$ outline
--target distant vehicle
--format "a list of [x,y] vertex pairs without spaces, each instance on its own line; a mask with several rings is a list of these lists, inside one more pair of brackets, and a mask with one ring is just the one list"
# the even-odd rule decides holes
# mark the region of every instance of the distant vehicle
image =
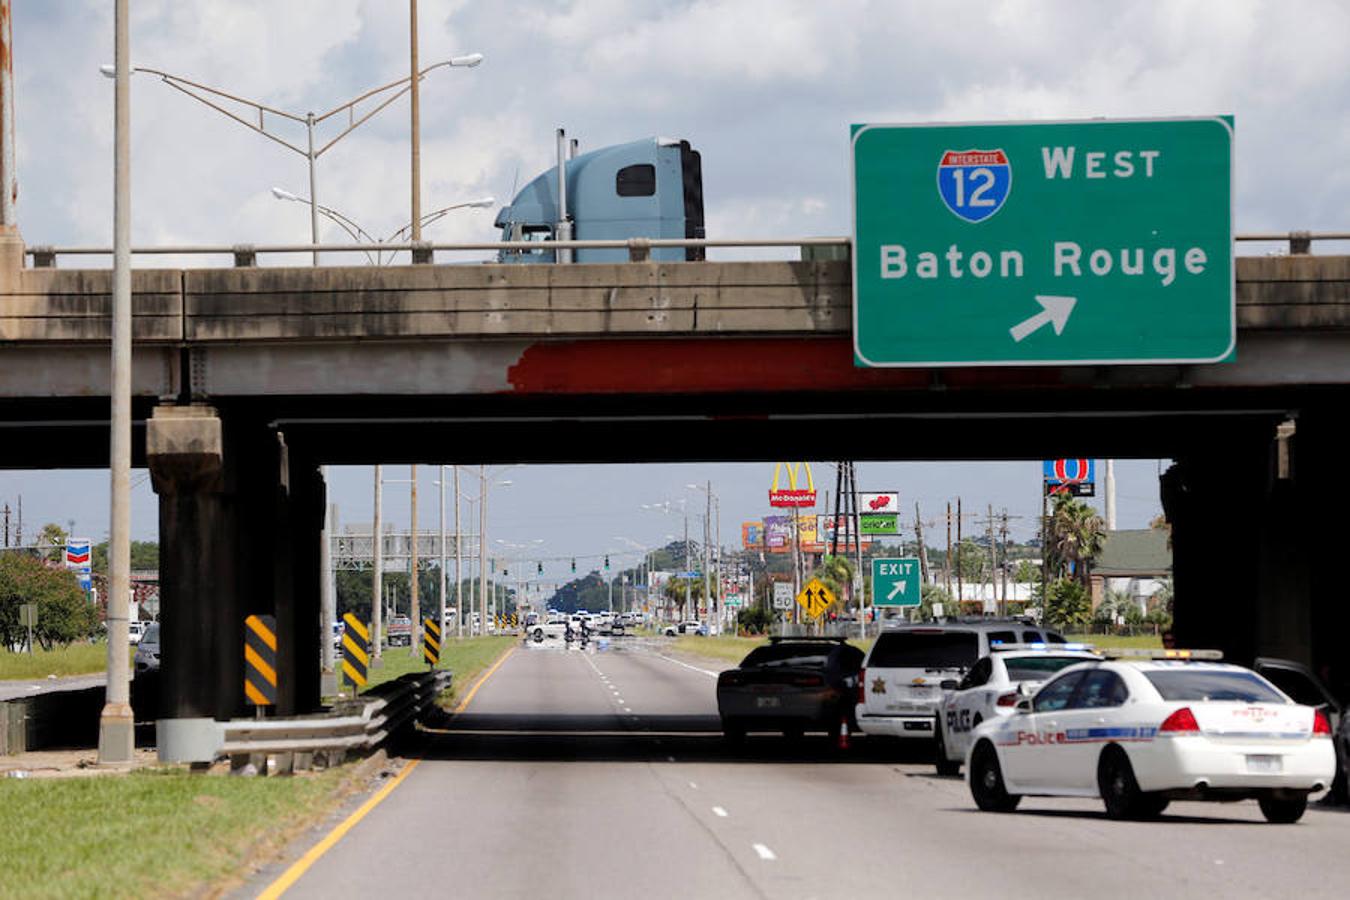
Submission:
[[[656,137],[597,149],[566,160],[566,214],[574,240],[647,238],[704,238],[701,156],[687,141]],[[549,247],[560,222],[558,168],[554,166],[531,180],[494,220],[503,241],[538,241],[539,250],[502,250],[498,261],[511,263],[555,263],[556,252]],[[629,253],[624,249],[581,249],[573,252],[574,262],[627,262]],[[655,248],[650,255],[654,261],[692,261],[704,259],[703,248]]]
[[149,623],[139,620],[133,620],[128,622],[128,637],[130,645],[136,645],[141,641]]
[[391,618],[386,631],[386,641],[389,646],[410,646],[412,641],[412,624],[410,618],[406,616],[396,616]]
[[697,620],[689,620],[680,623],[667,625],[662,632],[666,636],[674,636],[685,634],[704,636],[708,634],[707,626],[703,623]]
[[1016,715],[987,720],[975,731],[967,765],[967,783],[980,810],[1006,812],[1015,809],[1023,795],[1102,797],[1108,817],[1122,819],[1156,817],[1175,799],[1229,801],[1256,798],[1267,821],[1293,824],[1304,815],[1309,794],[1330,787],[1337,768],[1329,720],[1322,710],[1296,703],[1258,673],[1236,665],[1180,659],[1200,657],[1205,651],[1156,651],[1147,659],[1115,659],[1087,662],[1064,669],[1032,697],[1019,700]]
[[883,630],[876,639],[864,664],[864,685],[859,694],[855,717],[863,733],[927,739],[933,738],[937,712],[945,691],[943,682],[958,682],[993,645],[1021,643],[1065,643],[1063,636],[1021,619],[986,619],[981,621],[902,625]]
[[526,640],[536,643],[542,643],[553,640],[571,640],[566,622],[551,620],[547,622],[537,622],[526,629]]
[[978,660],[942,702],[935,726],[936,743],[933,751],[938,774],[953,775],[958,773],[969,749],[971,733],[986,719],[1014,714],[1017,701],[1033,694],[1047,680],[1064,668],[1101,657],[1080,644],[998,644],[994,651]]
[[335,651],[341,651],[343,637],[346,626],[344,621],[339,620],[333,623],[333,633],[334,647]]
[[853,700],[864,653],[841,638],[811,639],[771,639],[771,644],[753,649],[736,668],[719,674],[716,692],[724,735],[730,740],[739,740],[749,731],[778,730],[791,739],[810,730],[837,734],[844,724],[852,728]]
[[145,625],[143,632],[139,638],[133,660],[134,669],[138,673],[143,673],[160,670],[160,623],[155,622],[150,623],[132,623]]

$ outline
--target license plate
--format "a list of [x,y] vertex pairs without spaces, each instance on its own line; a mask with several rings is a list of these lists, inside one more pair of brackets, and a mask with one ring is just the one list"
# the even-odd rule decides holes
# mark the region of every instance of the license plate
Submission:
[[1247,770],[1252,773],[1265,774],[1278,773],[1282,771],[1282,758],[1278,755],[1246,755]]
[[757,708],[775,708],[781,705],[780,697],[756,697],[756,704]]

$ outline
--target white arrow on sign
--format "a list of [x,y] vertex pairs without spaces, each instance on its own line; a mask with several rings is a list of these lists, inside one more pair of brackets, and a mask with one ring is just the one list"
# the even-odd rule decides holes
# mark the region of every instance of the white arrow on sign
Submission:
[[1019,342],[1046,324],[1053,324],[1056,335],[1061,334],[1070,315],[1077,301],[1075,297],[1051,295],[1036,295],[1035,300],[1043,307],[1042,311],[1012,327],[1009,332],[1015,342]]
[[907,581],[898,581],[893,583],[893,587],[887,596],[887,600],[893,600],[897,594],[904,594],[907,586]]

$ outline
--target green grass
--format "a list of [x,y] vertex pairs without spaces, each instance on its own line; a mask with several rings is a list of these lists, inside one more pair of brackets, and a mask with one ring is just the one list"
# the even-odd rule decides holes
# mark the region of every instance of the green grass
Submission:
[[[490,635],[460,639],[450,638],[443,643],[441,658],[437,668],[454,672],[453,687],[440,698],[443,703],[449,703],[468,689],[473,680],[519,639],[514,637]],[[425,672],[429,670],[418,649],[418,655],[415,659],[405,647],[384,649],[383,666],[370,669],[370,679],[366,689],[413,672]]]
[[1161,637],[1154,635],[1136,635],[1132,636],[1122,635],[1081,634],[1066,636],[1069,641],[1089,643],[1100,649],[1162,649]]
[[[44,678],[49,675],[64,676],[96,673],[105,671],[107,660],[107,642],[99,641],[92,643],[77,643],[47,651],[35,646],[33,654],[0,650],[0,680],[23,680]],[[135,647],[130,647],[129,652],[134,655]]]
[[235,873],[258,851],[279,848],[287,839],[334,808],[349,768],[290,778],[243,778],[198,775],[166,770],[70,779],[0,779],[0,843],[6,860],[0,887],[0,895],[18,897],[142,897],[195,895]]

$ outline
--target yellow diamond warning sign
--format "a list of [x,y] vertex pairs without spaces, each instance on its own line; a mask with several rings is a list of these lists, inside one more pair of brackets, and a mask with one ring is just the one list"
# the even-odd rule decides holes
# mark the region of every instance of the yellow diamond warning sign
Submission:
[[813,578],[796,597],[796,601],[810,617],[818,617],[836,602],[836,596],[819,579]]

